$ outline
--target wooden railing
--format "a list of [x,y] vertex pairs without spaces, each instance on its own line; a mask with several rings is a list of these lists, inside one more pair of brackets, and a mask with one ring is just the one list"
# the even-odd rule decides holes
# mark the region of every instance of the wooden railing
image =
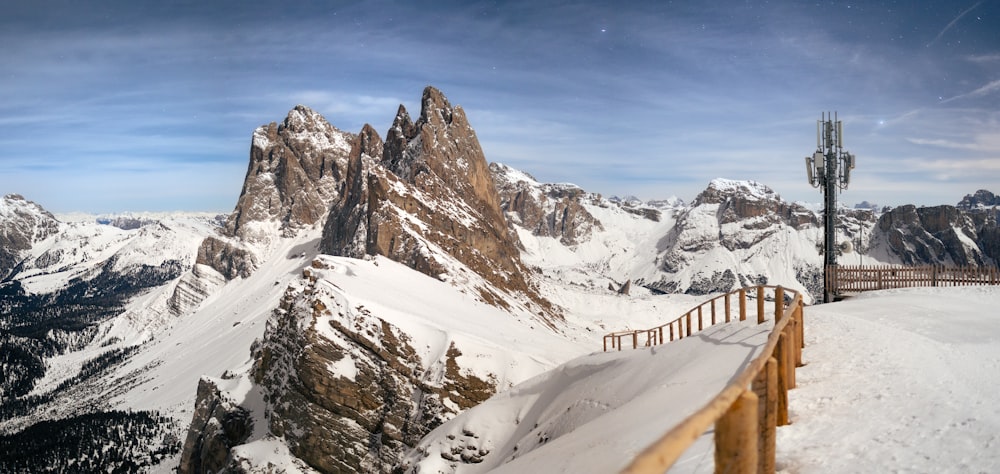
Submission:
[[[622,350],[623,344],[631,343],[631,348],[647,347],[683,338],[720,322],[730,322],[738,316],[738,321],[744,321],[747,316],[747,308],[748,300],[755,295],[756,305],[756,315],[758,323],[764,322],[766,318],[765,312],[766,290],[777,291],[777,286],[760,285],[755,287],[746,287],[708,300],[691,309],[678,318],[665,324],[649,329],[619,331],[607,334],[603,338],[604,351],[611,349]],[[733,313],[732,302],[735,297],[739,313]],[[798,295],[794,290],[782,290],[793,295]]]
[[837,265],[826,267],[826,277],[827,291],[834,294],[914,287],[962,286],[981,285],[1000,285],[1000,271],[995,267],[947,267],[934,265],[920,266],[854,266]]
[[[760,355],[752,361],[717,395],[702,408],[687,418],[645,449],[623,470],[623,474],[662,473],[675,463],[683,453],[714,424],[715,452],[715,473],[771,473],[775,472],[776,427],[789,424],[787,391],[795,386],[795,368],[802,366],[802,350],[804,343],[803,306],[802,296],[796,292],[790,304],[785,306],[784,288],[758,286],[749,289],[757,292],[758,323],[764,322],[764,288],[774,288],[774,326]],[[668,324],[648,330],[613,333],[605,337],[605,345],[610,337],[617,342],[617,348],[621,350],[621,337],[631,335],[635,348],[641,334],[657,333],[656,340],[663,342],[662,330],[684,321],[686,331],[677,330],[690,336],[692,312],[696,310],[702,315],[701,308],[707,304],[714,308],[713,302],[721,298],[726,302],[725,317],[729,320],[730,296],[739,295],[740,319],[745,320],[747,287],[709,301]],[[653,344],[654,336],[648,336],[649,345]]]

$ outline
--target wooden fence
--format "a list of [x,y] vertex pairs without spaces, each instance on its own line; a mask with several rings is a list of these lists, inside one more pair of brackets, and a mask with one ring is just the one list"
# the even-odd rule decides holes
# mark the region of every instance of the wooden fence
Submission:
[[775,467],[776,427],[789,424],[787,391],[795,386],[795,368],[802,366],[802,349],[804,345],[803,304],[801,295],[793,291],[791,303],[785,306],[785,290],[781,287],[757,286],[743,289],[709,300],[674,321],[653,329],[615,333],[605,336],[605,351],[610,338],[613,348],[621,349],[623,339],[632,341],[633,347],[638,347],[641,334],[646,336],[646,346],[664,342],[664,327],[673,339],[676,324],[678,339],[692,334],[692,314],[697,310],[699,330],[703,328],[703,307],[711,307],[712,324],[716,323],[715,301],[725,301],[724,321],[730,321],[731,298],[736,296],[739,306],[739,319],[746,320],[747,292],[756,292],[758,324],[765,322],[765,288],[773,288],[773,328],[761,353],[717,395],[701,409],[687,418],[641,452],[622,472],[628,474],[663,473],[704,433],[715,424],[715,473],[774,473]]
[[[623,345],[631,344],[631,348],[647,347],[683,338],[720,322],[730,322],[738,317],[739,322],[746,320],[749,299],[755,299],[757,323],[763,323],[766,319],[765,306],[766,298],[773,295],[779,287],[762,285],[760,286],[743,288],[708,300],[691,309],[678,318],[665,324],[649,329],[622,331],[606,334],[603,338],[604,351],[613,350],[622,350]],[[733,309],[734,299],[738,309],[738,314]],[[798,294],[790,290],[783,290],[783,293]],[[771,290],[772,294],[768,295],[766,290]]]
[[947,267],[934,265],[920,266],[854,266],[832,265],[826,267],[826,291],[835,294],[913,287],[960,286],[981,285],[1000,285],[1000,271],[995,267]]

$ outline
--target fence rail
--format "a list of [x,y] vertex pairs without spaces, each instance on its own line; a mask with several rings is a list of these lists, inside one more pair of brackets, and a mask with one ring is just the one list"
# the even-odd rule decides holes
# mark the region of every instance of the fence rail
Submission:
[[[765,305],[767,298],[777,299],[775,292],[781,287],[761,285],[754,287],[746,287],[708,300],[691,309],[678,318],[663,325],[648,329],[630,330],[608,333],[603,338],[604,351],[613,350],[621,350],[625,344],[631,344],[631,348],[647,347],[690,336],[695,332],[722,322],[729,322],[737,318],[740,322],[746,320],[748,313],[747,304],[755,299],[756,305],[756,317],[759,324],[766,320]],[[783,289],[782,294],[788,293],[794,296],[798,294],[794,290]],[[738,308],[738,313],[733,309],[734,301]]]
[[835,294],[913,287],[964,286],[979,285],[1000,285],[1000,271],[995,267],[949,267],[933,265],[921,266],[891,266],[887,265],[871,266],[854,266],[832,265],[826,267],[826,291]]
[[631,341],[634,349],[644,334],[646,346],[664,342],[664,328],[672,341],[676,325],[678,338],[692,335],[693,314],[697,313],[699,330],[703,328],[704,308],[710,307],[712,325],[717,322],[716,301],[724,300],[724,321],[731,322],[731,299],[736,296],[739,307],[739,320],[746,320],[747,293],[756,293],[758,324],[765,322],[765,289],[773,289],[773,327],[763,350],[720,393],[701,409],[687,418],[641,452],[622,472],[628,474],[663,473],[703,434],[714,424],[715,450],[715,473],[773,473],[775,469],[776,427],[789,424],[787,391],[795,386],[795,369],[802,365],[802,350],[804,343],[803,301],[801,295],[793,291],[790,303],[786,306],[785,290],[781,287],[757,286],[738,290],[709,300],[667,324],[652,329],[611,333],[605,336],[605,350],[610,339],[613,348],[621,350],[623,339]]

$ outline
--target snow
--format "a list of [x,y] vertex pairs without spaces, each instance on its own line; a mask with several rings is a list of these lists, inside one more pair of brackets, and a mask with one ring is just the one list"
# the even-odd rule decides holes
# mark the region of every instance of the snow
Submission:
[[[125,314],[101,326],[94,345],[47,361],[48,371],[33,393],[41,395],[77,373],[82,363],[104,352],[142,343],[141,349],[107,379],[110,392],[93,396],[119,409],[158,410],[185,428],[190,421],[198,379],[206,375],[256,416],[252,441],[233,452],[238,462],[293,472],[311,472],[288,452],[283,440],[267,435],[261,390],[248,384],[251,342],[263,335],[265,324],[286,291],[304,291],[303,269],[317,259],[318,295],[353,317],[364,308],[410,337],[431,383],[442,375],[447,350],[453,343],[463,354],[456,359],[463,372],[493,379],[502,393],[435,430],[409,458],[425,472],[451,472],[455,450],[483,462],[457,465],[457,472],[608,472],[622,468],[634,455],[721,389],[741,364],[756,354],[768,327],[744,323],[711,327],[697,336],[651,349],[596,354],[605,332],[652,327],[674,318],[712,296],[656,295],[636,284],[627,297],[606,289],[637,278],[656,279],[663,273],[658,263],[666,237],[683,216],[690,230],[683,238],[718,241],[720,234],[755,244],[749,249],[692,251],[679,282],[731,268],[742,274],[769,275],[771,282],[795,287],[794,263],[815,259],[820,230],[781,227],[761,241],[743,223],[718,224],[716,203],[703,205],[686,214],[667,201],[658,222],[628,212],[620,205],[596,198],[580,201],[604,226],[571,247],[554,238],[534,236],[517,226],[525,264],[541,269],[540,293],[565,310],[565,320],[549,330],[535,314],[514,301],[509,312],[481,303],[475,290],[489,285],[435,245],[425,247],[448,269],[446,281],[430,278],[383,257],[362,260],[316,255],[321,225],[289,238],[281,237],[278,221],[248,222],[243,233],[261,266],[250,277],[223,283],[220,277],[210,297],[177,319],[165,309],[176,282],[156,288],[129,301]],[[1000,455],[992,455],[1000,428],[1000,412],[990,395],[1000,380],[1000,331],[994,321],[1000,290],[978,288],[891,291],[806,309],[807,366],[799,370],[799,388],[790,393],[793,425],[779,429],[779,467],[786,472],[856,472],[861,465],[876,471],[998,471]],[[127,230],[93,224],[93,216],[61,216],[60,233],[33,246],[32,257],[60,254],[47,268],[27,268],[19,277],[29,291],[51,292],[114,256],[118,266],[156,264],[169,257],[191,262],[202,237],[212,234],[214,225],[208,216],[158,217],[162,224]],[[712,469],[711,436],[703,436],[676,466],[681,472],[707,472]],[[711,184],[762,200],[778,196],[759,183],[718,179]],[[331,374],[354,379],[359,371],[349,350],[344,358],[328,365]],[[434,209],[468,225],[474,224],[474,209],[436,205]],[[528,174],[507,168],[504,178],[543,187]],[[425,230],[421,221],[397,208],[409,231]],[[326,320],[317,326],[325,338],[339,337]],[[416,189],[396,189],[431,203]],[[157,467],[165,471],[177,464],[168,462]]]
[[510,183],[525,182],[532,186],[538,186],[541,184],[531,175],[524,171],[516,169],[501,163],[495,163],[494,165],[502,171],[499,175],[506,179]]
[[464,465],[454,472],[615,472],[672,426],[703,405],[727,384],[733,373],[765,343],[770,326],[745,322],[712,327],[694,336],[666,345],[647,349],[593,354],[576,359],[493,398],[457,417],[425,437],[419,450],[410,453],[410,462],[420,462],[420,472],[451,472],[450,463],[440,453],[451,454],[456,446],[485,454],[481,463]]
[[710,181],[709,188],[714,188],[725,193],[737,193],[749,200],[772,200],[778,198],[777,194],[768,187],[755,181],[747,180],[735,180],[723,178],[717,178]]
[[234,447],[231,453],[234,460],[234,464],[248,468],[253,467],[253,472],[279,472],[287,474],[309,474],[317,472],[292,454],[282,439],[271,437]]
[[865,294],[851,300],[807,309],[805,366],[798,371],[798,388],[789,393],[792,425],[778,429],[778,464],[791,472],[857,472],[859,465],[878,472],[998,472],[1000,468],[1000,407],[996,403],[996,387],[1000,385],[1000,328],[1000,287],[965,287],[894,290]]
[[[791,425],[777,429],[777,464],[780,472],[998,472],[1000,453],[996,448],[1000,431],[1000,407],[995,402],[995,388],[1000,382],[1000,326],[995,308],[1000,302],[1000,287],[968,287],[964,288],[917,288],[870,293],[842,302],[806,308],[806,366],[797,370],[797,388],[789,392]],[[616,472],[625,466],[637,453],[717,393],[764,342],[769,327],[743,322],[710,327],[699,335],[653,348],[590,355],[578,358],[496,396],[432,431],[406,459],[421,472]],[[670,472],[711,472],[713,466],[711,430],[686,452]],[[480,463],[452,462],[441,456],[460,457],[455,453],[481,457]]]

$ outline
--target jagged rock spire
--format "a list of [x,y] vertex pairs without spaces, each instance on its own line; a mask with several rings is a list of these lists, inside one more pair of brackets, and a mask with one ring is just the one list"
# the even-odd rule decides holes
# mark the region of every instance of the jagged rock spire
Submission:
[[352,135],[334,128],[322,116],[306,106],[296,105],[280,125],[273,122],[254,131],[250,151],[250,159],[244,184],[236,207],[227,224],[228,232],[243,239],[252,238],[252,232],[245,227],[250,222],[278,221],[285,234],[292,233],[298,228],[318,222],[328,214],[330,205],[339,197],[339,184],[345,174]]

